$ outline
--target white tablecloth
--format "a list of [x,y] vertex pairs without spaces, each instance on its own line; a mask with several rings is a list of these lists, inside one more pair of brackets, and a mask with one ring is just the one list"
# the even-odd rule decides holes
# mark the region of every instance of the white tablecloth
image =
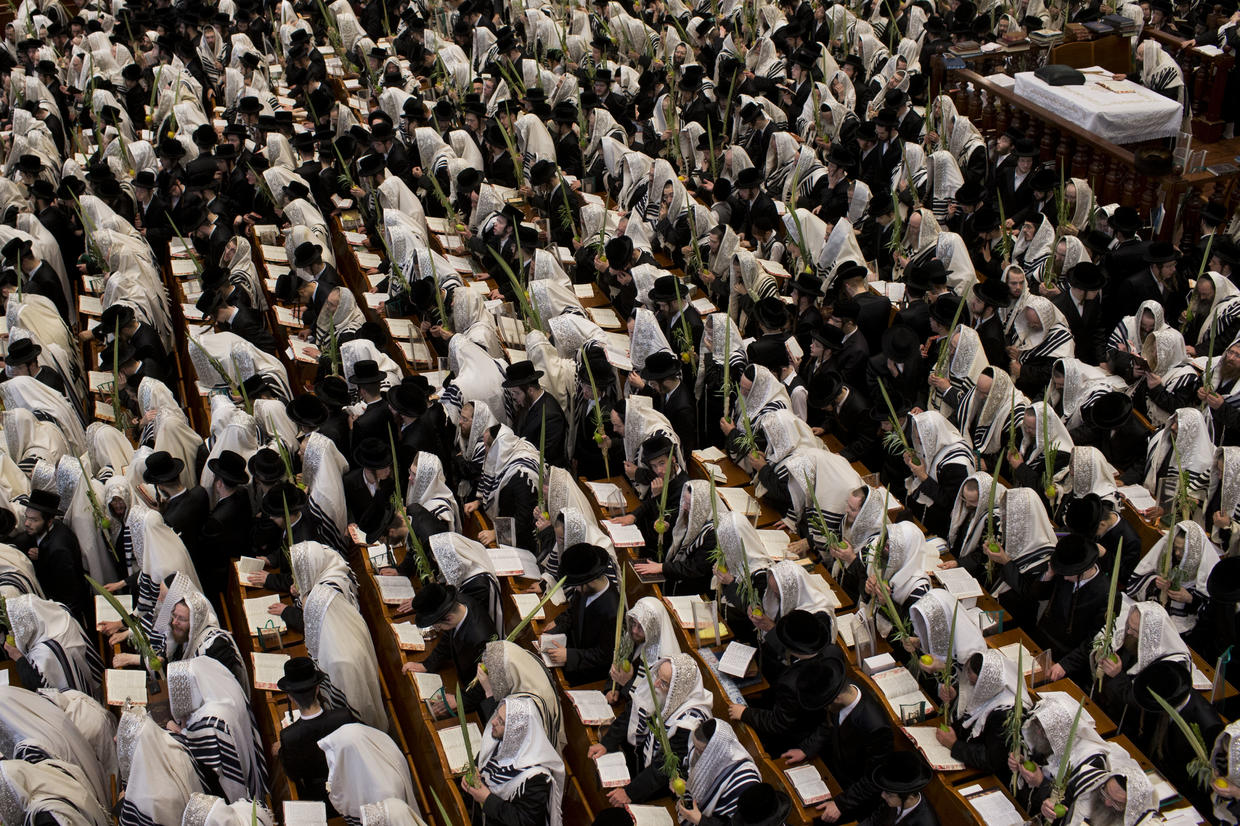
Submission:
[[1113,143],[1122,144],[1177,136],[1182,120],[1181,104],[1131,81],[1113,81],[1109,73],[1097,66],[1083,70],[1087,82],[1081,86],[1050,86],[1029,72],[1017,73],[1013,92],[1031,103],[1046,109]]

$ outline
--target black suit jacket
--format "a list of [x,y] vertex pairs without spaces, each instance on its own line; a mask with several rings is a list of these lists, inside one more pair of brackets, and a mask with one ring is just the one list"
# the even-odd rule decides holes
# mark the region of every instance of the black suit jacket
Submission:
[[866,291],[853,296],[860,309],[857,320],[859,331],[864,335],[871,353],[882,352],[882,335],[889,326],[891,305],[890,301],[885,297]]
[[610,585],[588,605],[586,595],[581,592],[575,593],[569,601],[568,608],[555,622],[553,633],[562,633],[567,635],[567,657],[564,669],[565,680],[574,685],[601,680],[607,677],[614,653],[614,632],[616,613],[619,609],[619,595],[615,584]]
[[312,720],[300,719],[283,729],[280,735],[280,757],[288,777],[295,784],[299,799],[325,801],[330,805],[325,787],[328,776],[328,768],[324,752],[317,745],[318,741],[344,725],[357,722],[346,708],[335,708],[323,712]]
[[198,544],[198,539],[211,511],[208,493],[202,486],[196,485],[163,504],[162,513],[165,523],[181,537],[191,555],[195,554]]
[[[253,510],[247,492],[242,488],[233,494],[219,501],[209,514],[203,534],[210,542],[214,552],[203,561],[218,580],[217,585],[222,589],[226,584],[227,560],[251,555],[251,535],[253,519]],[[208,572],[199,568],[199,574],[203,579],[204,592],[208,589]],[[206,594],[210,597],[215,597],[210,593]]]
[[893,749],[893,735],[891,725],[883,709],[864,687],[858,686],[861,696],[856,706],[842,722],[836,723],[837,715],[829,710],[820,714],[820,723],[808,743],[807,756],[820,755],[835,778],[842,788],[842,793],[834,798],[844,821],[864,817],[879,801],[879,790],[871,778],[873,770]]
[[686,453],[697,448],[696,403],[692,387],[686,381],[682,381],[666,398],[656,398],[655,407],[668,418],[675,432],[679,435],[682,448]]
[[38,555],[34,562],[35,572],[45,596],[49,599],[64,604],[89,627],[93,627],[93,602],[90,597],[90,590],[84,578],[84,569],[79,542],[72,530],[61,522],[56,521],[37,545]]
[[255,345],[258,349],[271,354],[276,354],[276,343],[273,334],[267,329],[265,320],[261,314],[249,307],[239,306],[230,321],[221,323],[217,326],[222,331],[230,331]]
[[351,442],[351,455],[365,438],[376,438],[386,444],[390,442],[389,432],[394,433],[397,426],[394,422],[390,408],[385,399],[382,398],[369,404],[361,415],[353,422]]
[[488,641],[497,634],[490,616],[484,607],[479,606],[467,597],[458,597],[459,601],[467,607],[467,614],[459,627],[445,633],[422,665],[430,672],[437,672],[451,659],[458,679],[470,683],[474,678],[484,649]]
[[537,447],[542,440],[544,413],[546,425],[545,448],[544,455],[547,462],[558,467],[568,468],[567,449],[567,422],[562,409],[558,402],[551,394],[544,391],[519,417],[515,433]]
[[903,324],[915,330],[923,344],[931,335],[930,318],[930,308],[928,303],[922,299],[912,300],[904,309],[897,312],[891,325]]
[[1007,344],[1006,335],[1003,324],[998,315],[994,315],[974,327],[977,333],[990,365],[1002,366],[1008,363]]

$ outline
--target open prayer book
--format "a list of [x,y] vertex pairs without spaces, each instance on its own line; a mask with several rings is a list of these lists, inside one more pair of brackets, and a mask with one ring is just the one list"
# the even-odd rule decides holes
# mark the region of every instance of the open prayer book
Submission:
[[611,752],[595,758],[601,787],[605,789],[625,786],[630,782],[631,778],[623,752]]
[[806,764],[785,770],[785,774],[805,806],[813,806],[831,797],[828,787],[816,768],[811,764]]
[[146,705],[148,701],[146,671],[141,669],[107,669],[104,673],[105,692],[107,704],[113,706],[123,706],[127,701],[140,705]]
[[411,622],[402,622],[398,623],[390,623],[397,640],[399,649],[407,651],[423,651],[425,647],[425,642],[420,629],[417,625]]
[[675,826],[675,822],[670,812],[665,808],[661,806],[630,804],[627,808],[634,821],[634,826]]
[[243,608],[251,635],[257,635],[260,630],[273,629],[279,631],[287,630],[287,626],[281,616],[268,613],[268,607],[281,601],[274,595],[253,597],[243,601]]
[[1007,795],[1001,789],[995,788],[983,790],[979,784],[959,789],[960,794],[979,817],[980,821],[990,826],[1021,826],[1026,822]]
[[[122,618],[108,600],[102,595],[96,594],[95,599],[96,625],[108,622],[121,622]],[[132,595],[113,595],[117,601],[127,613],[132,613]]]
[[411,580],[407,577],[397,576],[378,576],[374,578],[379,588],[381,599],[385,604],[397,604],[413,598],[414,592]]
[[901,729],[926,760],[930,767],[936,771],[956,771],[966,769],[966,764],[954,758],[949,748],[939,743],[936,736],[937,724],[927,726],[906,726]]
[[274,653],[252,652],[253,666],[253,679],[255,688],[262,690],[278,691],[277,681],[283,677],[285,664],[290,658],[288,654]]
[[314,801],[288,800],[283,802],[283,813],[285,826],[327,826],[326,804],[321,801]]
[[[454,775],[463,774],[468,764],[468,758],[462,733],[459,724],[437,730],[437,734],[446,756],[448,767]],[[481,733],[476,723],[470,722],[468,728],[471,746],[476,750],[482,742]]]
[[590,726],[608,725],[615,720],[615,715],[603,692],[596,690],[567,690],[566,694],[576,708],[578,714],[584,724]]
[[530,592],[516,592],[512,594],[512,598],[517,607],[517,613],[523,618],[529,615],[537,607],[537,612],[533,617],[534,620],[546,620],[545,607],[538,607],[539,603],[541,599],[538,593]]
[[872,678],[887,700],[892,710],[904,723],[919,722],[935,710],[935,706],[928,696],[922,691],[917,680],[906,668],[896,667],[874,674]]
[[646,542],[639,527],[635,525],[623,525],[611,520],[603,520],[602,524],[612,539],[615,546],[620,548],[633,547],[637,548],[644,547]]

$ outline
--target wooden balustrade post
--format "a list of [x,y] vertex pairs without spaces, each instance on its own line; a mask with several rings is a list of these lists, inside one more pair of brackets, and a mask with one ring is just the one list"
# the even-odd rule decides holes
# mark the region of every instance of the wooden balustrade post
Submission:
[[1118,162],[1111,158],[1103,158],[1106,166],[1104,190],[1105,196],[1103,203],[1119,202],[1123,196],[1123,179],[1127,171]]

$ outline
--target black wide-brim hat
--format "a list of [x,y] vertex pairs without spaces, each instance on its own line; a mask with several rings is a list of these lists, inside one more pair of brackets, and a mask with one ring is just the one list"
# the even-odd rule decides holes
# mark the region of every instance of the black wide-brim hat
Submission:
[[1098,265],[1088,261],[1081,261],[1069,270],[1067,275],[1070,286],[1079,289],[1087,291],[1101,290],[1106,282],[1106,276]]
[[814,615],[798,608],[780,617],[775,626],[775,633],[780,642],[792,653],[803,655],[814,655],[832,641],[827,636],[827,631]]
[[353,374],[348,378],[352,384],[362,386],[380,384],[384,378],[384,374],[379,368],[377,362],[373,359],[363,359],[355,363]]
[[767,783],[763,782],[750,785],[741,794],[731,820],[731,826],[781,826],[785,823],[792,806],[790,797],[784,792]]
[[13,341],[8,352],[4,357],[5,363],[12,366],[19,366],[36,362],[43,349],[31,339],[24,338]]
[[390,446],[377,437],[366,437],[353,452],[353,458],[358,465],[364,468],[375,470],[390,467],[392,463],[392,455]]
[[278,482],[285,475],[285,469],[279,454],[271,448],[261,448],[250,457],[247,464],[249,470],[253,475],[256,481],[267,484]]
[[680,363],[676,356],[670,352],[661,350],[649,355],[640,374],[646,381],[659,381],[677,375],[680,371]]
[[310,657],[292,657],[284,663],[284,675],[278,679],[276,685],[279,690],[286,693],[302,693],[314,688],[321,684],[325,678],[324,673],[320,671]]
[[311,393],[305,393],[287,402],[286,407],[286,412],[292,422],[300,426],[310,428],[317,428],[326,422],[330,414],[327,406],[322,399]]
[[670,302],[676,300],[678,294],[682,297],[687,294],[688,287],[678,287],[675,275],[664,275],[656,278],[649,292],[649,300],[657,302]]
[[1133,677],[1132,685],[1133,697],[1137,705],[1144,710],[1155,713],[1162,713],[1163,709],[1153,695],[1155,693],[1174,708],[1184,700],[1192,689],[1191,675],[1185,663],[1158,660],[1150,664]]
[[920,344],[918,336],[913,329],[905,325],[897,325],[884,331],[882,338],[882,351],[884,356],[897,363],[903,363],[918,353]]
[[973,295],[981,302],[997,308],[1005,308],[1011,306],[1012,298],[1008,286],[999,278],[992,278],[977,284],[973,288]]
[[422,587],[413,598],[411,606],[414,612],[414,620],[419,627],[426,628],[431,627],[448,615],[457,602],[457,592],[455,587],[432,582]]
[[1100,497],[1095,493],[1089,493],[1084,496],[1072,499],[1064,516],[1064,524],[1070,531],[1092,539],[1105,513],[1105,507]]
[[1207,591],[1210,598],[1218,602],[1231,604],[1240,603],[1240,557],[1228,557],[1220,560],[1210,572],[1207,582]]
[[1097,545],[1093,537],[1086,538],[1077,534],[1070,534],[1060,538],[1051,556],[1050,565],[1056,575],[1063,576],[1075,576],[1081,574],[1097,563],[1099,556]]
[[290,515],[304,508],[307,501],[307,493],[297,486],[284,481],[273,486],[263,498],[261,505],[262,512],[270,517],[283,517],[287,506],[287,511]]
[[60,498],[57,493],[36,488],[31,490],[26,503],[26,509],[40,512],[54,517],[60,511]]
[[536,369],[531,360],[525,360],[512,363],[507,370],[505,378],[501,387],[510,388],[520,387],[531,384],[536,384],[543,375],[542,371]]
[[210,459],[207,463],[207,467],[214,473],[216,477],[233,486],[240,486],[248,484],[249,478],[246,468],[246,460],[239,454],[230,450],[223,450],[217,457]]
[[914,794],[924,789],[932,778],[932,770],[917,750],[891,752],[872,772],[872,780],[879,790],[902,796]]
[[599,546],[584,542],[575,544],[565,551],[560,563],[560,575],[565,578],[566,586],[580,586],[599,578],[605,574],[610,560],[605,550]]
[[178,479],[185,466],[184,461],[179,458],[171,456],[167,451],[156,451],[148,456],[145,465],[143,475],[143,481],[152,484],[162,484],[171,482]]
[[1126,422],[1133,410],[1133,401],[1125,392],[1114,390],[1101,395],[1095,399],[1084,408],[1083,415],[1088,422],[1101,429],[1112,430],[1121,426]]
[[305,241],[298,245],[294,251],[294,256],[293,265],[297,267],[302,268],[309,266],[317,261],[321,260],[322,247],[309,241]]

